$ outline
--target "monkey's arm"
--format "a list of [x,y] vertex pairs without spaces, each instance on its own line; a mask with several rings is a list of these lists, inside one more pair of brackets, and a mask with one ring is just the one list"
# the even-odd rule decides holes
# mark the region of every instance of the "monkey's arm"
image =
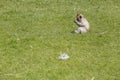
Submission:
[[77,21],[77,20],[73,21],[80,27],[84,27],[84,25]]

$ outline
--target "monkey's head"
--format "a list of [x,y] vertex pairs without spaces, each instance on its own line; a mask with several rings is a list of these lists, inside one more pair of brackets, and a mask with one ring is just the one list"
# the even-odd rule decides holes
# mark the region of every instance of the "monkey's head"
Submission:
[[83,17],[83,15],[81,14],[77,14],[76,16],[76,20],[80,22],[81,22],[81,20]]

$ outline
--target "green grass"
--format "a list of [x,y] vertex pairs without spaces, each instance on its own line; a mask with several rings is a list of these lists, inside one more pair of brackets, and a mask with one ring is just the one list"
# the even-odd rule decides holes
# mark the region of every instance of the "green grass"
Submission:
[[[0,80],[120,80],[120,35],[120,1],[118,0],[0,0]],[[76,34],[70,33],[78,27],[73,23],[75,16],[79,11],[80,12],[87,18],[90,23],[91,27],[89,32],[85,34]],[[67,60],[59,60],[58,57],[61,53],[66,53],[71,57]]]

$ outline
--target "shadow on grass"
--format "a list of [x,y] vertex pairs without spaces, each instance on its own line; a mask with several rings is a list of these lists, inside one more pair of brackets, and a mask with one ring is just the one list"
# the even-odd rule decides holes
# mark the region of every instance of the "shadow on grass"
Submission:
[[71,31],[72,34],[75,34],[75,31]]

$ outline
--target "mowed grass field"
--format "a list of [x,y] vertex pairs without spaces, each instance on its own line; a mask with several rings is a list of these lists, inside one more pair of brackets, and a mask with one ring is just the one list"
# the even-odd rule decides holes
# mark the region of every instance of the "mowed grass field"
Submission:
[[[120,80],[120,0],[0,0],[0,80]],[[77,13],[82,13],[86,17],[89,22],[91,27],[89,32],[84,34],[76,34],[71,32],[78,28],[73,22],[75,17]],[[59,60],[58,58],[61,53],[66,53],[71,57],[66,60]]]

